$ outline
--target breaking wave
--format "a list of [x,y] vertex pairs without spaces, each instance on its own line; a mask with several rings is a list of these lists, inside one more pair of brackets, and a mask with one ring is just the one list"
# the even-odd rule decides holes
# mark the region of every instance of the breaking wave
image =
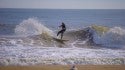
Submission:
[[37,20],[37,18],[28,18],[27,20],[23,20],[20,24],[16,26],[15,31],[16,34],[20,35],[24,35],[28,36],[31,35],[29,36],[41,34],[45,34],[49,36],[53,35],[53,31],[44,26],[42,23]]
[[109,32],[122,36],[124,36],[125,34],[125,29],[124,29],[120,27],[114,27],[110,29]]
[[[27,65],[54,64],[60,64],[64,65],[73,64],[91,64],[95,65],[96,64],[102,64],[100,65],[106,64],[117,65],[121,65],[125,64],[125,50],[124,52],[125,46],[124,47],[125,38],[125,29],[120,27],[111,27],[113,28],[103,26],[95,25],[90,26],[80,29],[76,29],[70,30],[65,32],[64,35],[63,39],[70,40],[66,42],[62,42],[55,39],[53,39],[57,37],[54,35],[58,32],[51,30],[42,24],[38,19],[34,18],[28,18],[30,19],[23,20],[20,24],[16,26],[15,30],[16,36],[0,37],[0,65]],[[114,48],[117,48],[117,50],[114,50]]]
[[125,43],[125,29],[120,27],[111,27],[113,28],[109,28],[109,29],[106,33],[101,36],[96,37],[96,43],[102,44],[107,46],[111,47],[115,48],[113,47],[118,48],[125,48],[124,45],[125,45],[124,41]]
[[[50,47],[79,47],[83,48],[87,46],[93,46],[98,45],[100,48],[100,46],[104,48],[125,48],[124,44],[125,40],[125,29],[120,27],[112,27],[112,28],[104,26],[96,25],[89,26],[81,29],[72,29],[65,32],[64,35],[63,39],[66,40],[70,40],[66,42],[61,42],[54,39],[52,38],[56,38],[56,35],[54,34],[58,33],[54,30],[51,30],[47,27],[42,24],[37,18],[29,18],[25,20],[24,20],[18,25],[16,26],[15,30],[15,34],[20,36],[22,37],[18,37],[12,38],[14,37],[6,38],[1,38],[0,43],[2,45],[20,45],[24,46],[25,45],[30,46],[28,45],[33,46]],[[91,47],[86,47],[89,48]],[[96,48],[98,47],[93,47]]]
[[46,47],[44,46],[48,46],[51,47],[49,46],[56,47],[65,47],[63,46],[68,47],[66,46],[71,47],[80,45],[84,45],[86,41],[86,40],[88,41],[85,34],[86,34],[86,31],[82,30],[75,30],[67,31],[64,36],[64,39],[66,39],[70,41],[66,43],[60,41],[56,41],[58,40],[52,38],[56,38],[55,36],[56,32],[53,32],[53,30],[51,30],[45,26],[40,22],[39,21],[38,19],[34,18],[28,18],[30,19],[23,20],[20,24],[16,26],[15,30],[15,34],[20,36],[24,36],[26,37],[19,39],[21,40],[20,42],[17,40],[13,40],[17,42],[16,43],[23,45],[27,45],[31,44],[30,45],[32,44],[33,46],[36,45],[40,45]]

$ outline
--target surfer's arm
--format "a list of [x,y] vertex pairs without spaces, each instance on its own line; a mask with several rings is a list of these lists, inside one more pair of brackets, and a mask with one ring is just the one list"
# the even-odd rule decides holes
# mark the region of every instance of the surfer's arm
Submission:
[[61,27],[62,27],[62,25],[58,26]]

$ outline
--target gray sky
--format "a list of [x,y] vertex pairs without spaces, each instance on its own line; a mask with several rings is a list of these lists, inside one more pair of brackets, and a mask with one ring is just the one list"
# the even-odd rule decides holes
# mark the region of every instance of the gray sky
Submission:
[[125,0],[0,0],[0,8],[42,8],[47,9],[45,8],[50,9],[125,9]]

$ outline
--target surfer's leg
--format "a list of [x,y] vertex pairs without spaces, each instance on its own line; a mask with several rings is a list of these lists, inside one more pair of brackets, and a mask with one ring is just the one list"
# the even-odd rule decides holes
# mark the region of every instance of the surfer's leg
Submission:
[[65,30],[62,30],[61,35],[61,40],[63,37],[63,33],[64,35]]
[[62,30],[58,32],[57,35],[58,36],[62,31]]
[[62,30],[58,32],[57,35],[58,36],[61,32],[61,40],[63,38],[63,34],[65,31],[66,30]]
[[61,35],[61,40],[63,37],[63,33],[65,32],[62,32]]
[[61,33],[61,40],[63,36],[63,33]]

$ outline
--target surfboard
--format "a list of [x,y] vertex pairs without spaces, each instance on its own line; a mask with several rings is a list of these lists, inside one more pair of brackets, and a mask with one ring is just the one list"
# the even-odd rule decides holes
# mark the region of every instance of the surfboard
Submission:
[[61,39],[55,38],[53,37],[54,40],[58,42],[62,42],[62,43],[70,40]]

